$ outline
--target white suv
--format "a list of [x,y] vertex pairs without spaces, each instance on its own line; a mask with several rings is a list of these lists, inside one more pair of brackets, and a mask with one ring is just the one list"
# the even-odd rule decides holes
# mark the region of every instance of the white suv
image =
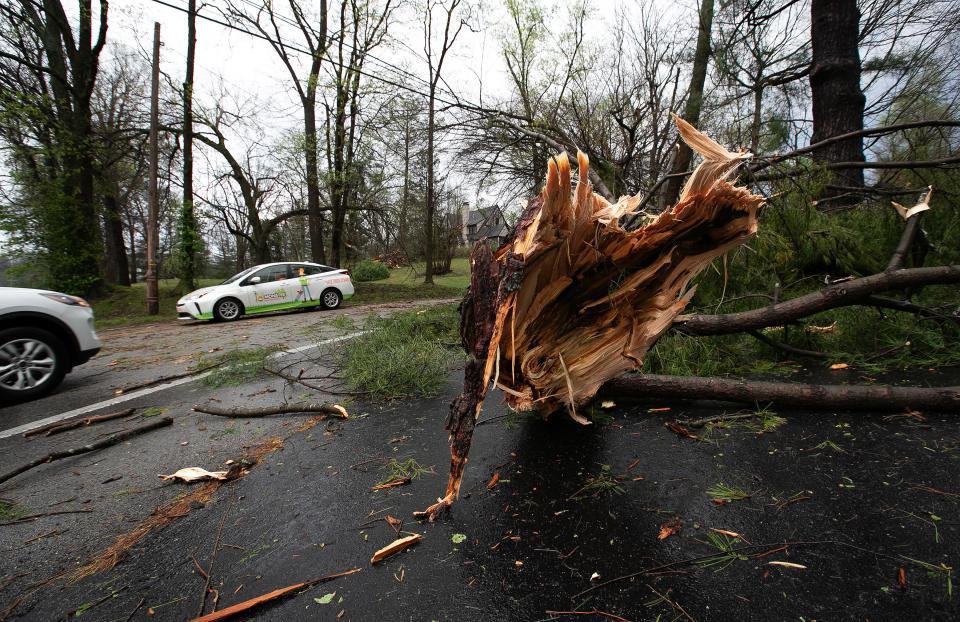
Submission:
[[73,367],[86,362],[100,350],[101,343],[95,331],[93,312],[88,303],[81,298],[47,290],[0,287],[0,404],[25,401],[45,395],[57,387],[65,376]]

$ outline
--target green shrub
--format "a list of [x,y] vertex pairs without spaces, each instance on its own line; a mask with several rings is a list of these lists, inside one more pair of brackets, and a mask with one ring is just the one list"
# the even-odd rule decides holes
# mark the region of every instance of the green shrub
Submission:
[[388,267],[379,262],[371,260],[362,260],[351,272],[352,277],[355,281],[364,282],[368,282],[386,279],[390,277],[390,272]]

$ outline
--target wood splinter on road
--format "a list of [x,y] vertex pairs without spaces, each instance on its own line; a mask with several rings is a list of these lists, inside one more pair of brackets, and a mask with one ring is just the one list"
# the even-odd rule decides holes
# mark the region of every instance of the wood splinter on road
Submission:
[[412,546],[423,539],[423,535],[419,534],[412,534],[412,535],[397,539],[391,543],[375,552],[370,561],[371,564],[376,564],[384,559],[404,550]]
[[471,285],[461,307],[461,340],[470,357],[465,367],[463,392],[453,401],[447,423],[451,445],[451,467],[445,496],[417,516],[435,520],[457,499],[477,417],[490,383],[503,390],[509,407],[518,411],[536,410],[545,417],[561,409],[583,425],[591,422],[576,411],[577,407],[593,397],[604,382],[640,365],[645,354],[685,308],[695,291],[688,283],[715,259],[750,238],[757,231],[757,213],[764,199],[725,180],[751,154],[730,152],[676,116],[682,139],[705,158],[688,181],[677,204],[634,231],[621,226],[625,218],[635,214],[642,200],[640,196],[624,197],[612,204],[591,190],[588,158],[581,152],[577,158],[579,183],[572,187],[570,163],[565,153],[550,160],[544,190],[529,203],[514,229],[512,240],[493,252],[485,240],[475,246],[471,255]]

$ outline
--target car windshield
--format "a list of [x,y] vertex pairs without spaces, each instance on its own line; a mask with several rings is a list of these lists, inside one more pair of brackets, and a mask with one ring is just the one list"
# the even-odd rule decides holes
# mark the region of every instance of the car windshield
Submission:
[[245,276],[252,272],[256,267],[252,267],[234,275],[220,283],[219,285],[225,285]]

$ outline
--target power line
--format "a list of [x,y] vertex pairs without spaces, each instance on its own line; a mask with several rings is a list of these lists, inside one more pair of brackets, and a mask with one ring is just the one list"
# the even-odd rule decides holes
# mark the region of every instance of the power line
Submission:
[[[197,11],[195,16],[207,21],[268,42],[273,46],[280,46],[312,57],[312,52],[296,45],[281,41],[276,41],[263,34],[244,29],[224,21],[201,14]],[[527,122],[526,118],[516,116],[499,110],[486,108],[469,102],[462,101],[455,93],[449,92],[457,101],[453,101],[434,95],[435,100],[448,106],[485,114],[493,114],[510,116]],[[361,75],[388,85],[426,98],[430,95],[405,84],[390,80],[382,76],[359,69],[352,69]],[[190,13],[187,9],[162,0],[150,0],[153,2],[184,13]],[[391,68],[402,72],[404,71],[387,64]]]

